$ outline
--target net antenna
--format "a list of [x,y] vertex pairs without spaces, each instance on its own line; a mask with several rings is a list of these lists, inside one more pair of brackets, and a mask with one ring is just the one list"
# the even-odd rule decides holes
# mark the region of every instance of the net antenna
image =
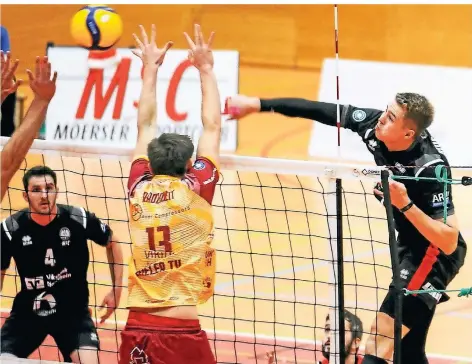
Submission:
[[[329,283],[331,307],[329,311],[330,323],[330,363],[344,363],[346,358],[345,347],[344,302],[343,239],[342,202],[343,198],[342,189],[342,184],[341,179],[332,177],[329,182],[328,189],[328,199],[327,204],[328,222],[330,237],[330,249],[332,256],[332,267],[328,279]],[[341,155],[341,141],[340,98],[339,73],[339,51],[338,28],[338,6],[334,3],[334,29],[335,51],[335,64],[337,120],[337,159],[340,163]]]

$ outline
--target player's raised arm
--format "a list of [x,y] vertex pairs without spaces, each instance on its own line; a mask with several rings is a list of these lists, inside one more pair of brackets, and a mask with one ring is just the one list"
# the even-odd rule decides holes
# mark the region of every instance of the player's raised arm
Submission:
[[[30,86],[34,94],[34,98],[29,108],[23,121],[19,127],[13,134],[3,149],[1,155],[1,198],[3,198],[8,188],[9,182],[20,166],[32,144],[45,118],[48,106],[56,90],[56,84],[57,74],[55,71],[51,80],[51,65],[48,61],[48,57],[37,57],[34,76],[32,71],[27,70]],[[7,64],[10,61],[4,63],[2,54],[2,83],[4,75],[4,67],[8,68]],[[8,90],[15,90],[17,86],[13,86],[10,79],[7,84]],[[2,84],[2,101],[4,90]],[[13,72],[12,74],[7,77],[13,77]]]
[[133,50],[133,53],[143,61],[143,82],[138,109],[138,134],[134,157],[147,155],[147,145],[156,136],[157,128],[156,122],[157,116],[157,98],[156,94],[158,71],[164,60],[166,52],[172,47],[173,42],[167,42],[163,49],[157,48],[156,41],[156,29],[153,23],[151,30],[151,34],[149,39],[143,26],[140,26],[141,32],[141,40],[135,33],[133,36],[139,50]]
[[198,143],[197,152],[197,156],[210,158],[217,168],[219,164],[221,129],[221,112],[220,97],[216,77],[213,71],[213,67],[214,61],[211,47],[214,35],[214,32],[211,33],[207,43],[204,38],[200,27],[197,23],[194,28],[195,37],[194,42],[187,33],[184,33],[186,39],[189,46],[189,60],[198,70],[200,75],[202,94],[202,115],[203,131]]
[[[296,117],[314,120],[329,126],[337,126],[337,113],[338,111],[336,103],[330,103],[308,100],[300,98],[284,98],[264,99],[256,97],[250,97],[242,95],[237,95],[227,99],[225,106],[225,113],[229,114],[231,119],[240,119],[251,114],[263,112],[273,112],[281,114],[288,117]],[[340,126],[351,130],[358,133],[362,127],[371,122],[376,122],[382,112],[376,109],[360,108],[350,105],[339,105],[340,119]]]

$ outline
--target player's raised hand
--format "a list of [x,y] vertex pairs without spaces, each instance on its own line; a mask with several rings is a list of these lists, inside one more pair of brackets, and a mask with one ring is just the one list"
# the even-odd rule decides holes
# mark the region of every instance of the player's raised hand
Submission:
[[185,31],[184,35],[187,41],[189,48],[188,60],[200,71],[207,69],[212,69],[214,64],[214,60],[213,55],[211,48],[215,33],[212,31],[207,42],[205,42],[203,34],[200,25],[195,24],[194,29],[195,37],[194,41]]
[[119,303],[120,295],[120,293],[116,293],[117,297],[115,299],[115,291],[113,288],[104,298],[100,306],[100,310],[105,312],[101,315],[101,318],[100,323],[104,323],[113,313],[116,309]]
[[144,66],[149,66],[158,68],[163,62],[167,52],[173,45],[173,41],[168,41],[163,48],[158,48],[156,42],[156,28],[154,24],[152,24],[151,29],[151,35],[150,40],[144,28],[141,24],[140,26],[141,32],[141,40],[137,35],[133,33],[133,37],[139,50],[132,50],[133,54],[134,54],[142,60]]
[[409,204],[410,201],[405,185],[402,183],[392,180],[393,181],[389,181],[389,185],[390,197],[392,205],[400,209],[404,207]]
[[250,114],[255,113],[260,111],[260,99],[256,97],[250,97],[242,95],[235,95],[237,96],[227,97],[225,104],[225,108],[222,114],[229,115],[229,119],[240,119]]
[[43,100],[49,102],[53,97],[56,91],[57,72],[54,72],[51,80],[51,64],[48,60],[47,55],[42,57],[36,57],[35,68],[34,75],[31,70],[27,69],[26,71],[28,75],[29,79],[30,87],[34,93],[35,98]]
[[19,64],[19,60],[11,61],[11,56],[10,52],[6,52],[6,57],[2,50],[0,53],[1,62],[1,102],[3,102],[8,95],[14,93],[18,88],[22,82],[22,80],[15,80],[15,73],[17,69]]

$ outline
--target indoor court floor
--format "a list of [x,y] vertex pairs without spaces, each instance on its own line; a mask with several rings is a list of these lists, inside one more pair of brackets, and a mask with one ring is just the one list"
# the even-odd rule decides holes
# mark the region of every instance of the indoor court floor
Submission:
[[[216,230],[214,244],[218,251],[215,296],[200,308],[202,326],[207,330],[219,362],[230,363],[266,363],[265,352],[277,349],[278,358],[290,363],[314,363],[316,355],[313,350],[322,341],[325,319],[331,301],[329,278],[332,270],[326,207],[328,186],[323,179],[229,171],[224,170],[222,180],[215,194],[214,211]],[[343,181],[344,191],[344,232],[345,306],[363,320],[365,332],[369,329],[375,312],[382,300],[391,278],[387,228],[382,207],[371,194],[373,182]],[[43,162],[58,172],[61,203],[81,205],[109,223],[121,240],[126,262],[130,254],[125,191],[129,163],[112,160],[85,159],[66,157],[29,155],[26,168]],[[470,345],[470,328],[472,324],[472,298],[459,298],[452,292],[450,302],[440,305],[430,331],[427,349],[432,363],[472,363],[472,349]],[[89,269],[91,305],[99,304],[109,288],[110,280],[104,248],[91,244],[91,258],[94,262]],[[100,327],[103,363],[115,363],[120,333],[127,316],[125,294],[114,318]],[[470,225],[472,189],[459,186],[452,191],[465,241],[472,241],[472,231]],[[17,210],[25,206],[21,193],[20,172],[16,177],[2,207],[2,217],[8,216],[10,209]],[[19,281],[10,276],[6,278],[1,307],[6,316]],[[449,288],[456,289],[471,286],[472,262],[468,256],[465,266]],[[57,349],[42,347],[41,358],[58,361]],[[253,155],[271,156],[265,145]],[[280,143],[296,143],[296,136],[291,135]],[[456,171],[456,177],[472,173],[468,171]]]

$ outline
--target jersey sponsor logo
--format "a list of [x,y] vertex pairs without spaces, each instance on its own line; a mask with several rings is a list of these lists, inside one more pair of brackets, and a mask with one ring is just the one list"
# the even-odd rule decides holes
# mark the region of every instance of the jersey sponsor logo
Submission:
[[131,351],[130,356],[130,364],[150,364],[148,356],[143,349],[141,349],[137,346]]
[[196,170],[203,170],[205,167],[205,163],[203,161],[199,160],[194,163],[193,168]]
[[107,225],[105,223],[101,222],[100,226],[101,224],[101,229],[103,232],[104,234],[106,231]]
[[56,313],[56,301],[52,294],[48,294],[45,292],[43,292],[37,296],[34,300],[33,307],[33,312],[42,317],[49,316],[55,313]]
[[440,301],[442,297],[442,293],[438,292],[436,292],[436,289],[431,283],[427,282],[422,287],[422,289],[427,290],[435,290],[427,293],[431,296],[438,302]]
[[136,272],[136,276],[147,276],[154,275],[167,270],[177,269],[181,267],[181,261],[180,259],[176,259],[174,260],[168,260],[166,265],[166,262],[157,262],[150,265]]
[[27,246],[32,245],[32,240],[30,236],[28,235],[24,236],[23,236],[22,240],[23,244],[23,246]]
[[143,202],[159,204],[170,200],[174,199],[174,190],[170,191],[166,191],[157,193],[152,193],[144,192],[143,195],[142,200]]
[[57,274],[47,274],[46,276],[47,282],[47,286],[50,287],[54,286],[55,284],[56,283],[63,280],[71,278],[71,273],[69,273],[67,268],[65,268]]
[[141,218],[143,211],[142,207],[139,204],[135,203],[130,206],[131,219],[132,217],[133,221],[137,221]]
[[45,287],[44,279],[43,276],[37,276],[39,277],[35,277],[31,278],[27,277],[24,278],[26,287],[29,290],[40,289],[44,289]]
[[70,230],[66,227],[64,227],[60,229],[59,234],[60,238],[62,241],[62,246],[69,246],[70,244],[70,240],[71,234]]
[[366,112],[363,110],[355,110],[352,115],[353,120],[357,122],[361,122],[365,120],[366,118]]
[[443,206],[445,202],[447,205],[449,202],[449,193],[447,190],[446,198],[444,197],[444,193],[438,193],[433,195],[432,204],[433,207],[436,207]]
[[217,169],[215,167],[212,172],[212,176],[210,178],[203,182],[204,186],[205,185],[212,183],[215,180],[216,174]]
[[98,342],[98,337],[96,333],[91,333],[90,335],[90,339],[93,341]]

